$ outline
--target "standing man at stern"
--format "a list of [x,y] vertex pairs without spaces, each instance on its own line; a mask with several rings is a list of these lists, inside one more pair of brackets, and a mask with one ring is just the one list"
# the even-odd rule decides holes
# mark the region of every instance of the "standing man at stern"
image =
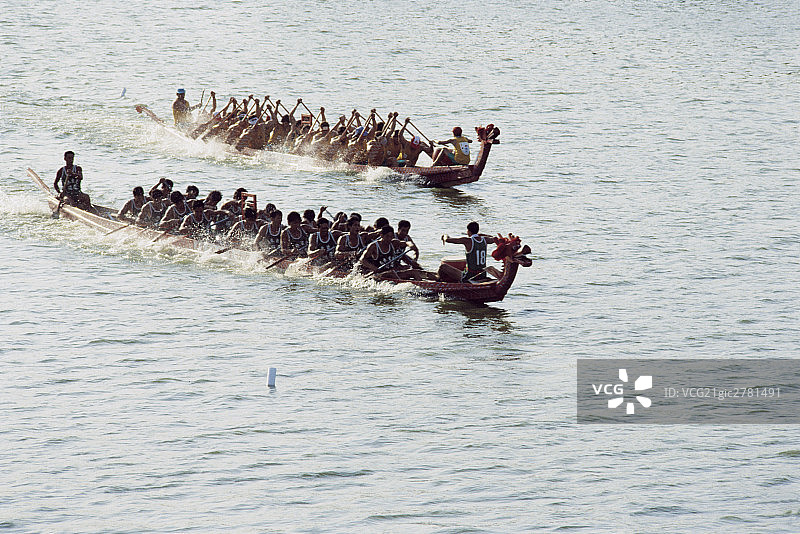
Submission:
[[177,97],[172,106],[174,121],[176,127],[180,129],[185,129],[192,125],[193,123],[191,112],[200,107],[201,103],[199,103],[194,106],[190,106],[188,102],[185,98],[185,89],[179,88],[177,91]]
[[70,150],[64,153],[64,160],[66,165],[58,170],[54,184],[54,188],[58,194],[58,198],[62,201],[85,211],[96,213],[96,211],[91,204],[89,196],[81,191],[81,182],[83,178],[81,166],[74,165],[74,152]]

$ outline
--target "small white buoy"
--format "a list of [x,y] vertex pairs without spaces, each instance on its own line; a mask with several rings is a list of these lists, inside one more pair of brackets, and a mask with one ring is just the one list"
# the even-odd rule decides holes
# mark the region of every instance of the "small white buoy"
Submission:
[[272,367],[270,368],[269,369],[268,376],[268,380],[267,384],[269,388],[274,388],[275,386],[276,374],[276,368]]

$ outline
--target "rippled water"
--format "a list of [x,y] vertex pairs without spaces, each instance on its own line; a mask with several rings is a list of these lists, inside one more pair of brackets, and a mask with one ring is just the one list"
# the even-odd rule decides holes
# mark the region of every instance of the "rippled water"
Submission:
[[[0,465],[0,527],[20,531],[386,531],[501,532],[541,530],[609,531],[800,531],[797,427],[606,427],[575,424],[575,360],[579,357],[796,357],[799,335],[798,139],[800,9],[796,3],[696,2],[386,3],[209,3],[184,4],[50,1],[7,5],[0,24],[0,313],[3,426]],[[457,234],[473,218],[487,231],[519,233],[534,249],[534,268],[522,270],[505,301],[489,307],[423,299],[405,290],[260,272],[257,267],[94,232],[72,222],[51,219],[42,197],[24,174],[29,165],[51,181],[65,149],[74,149],[85,173],[84,187],[99,204],[120,205],[134,185],[151,185],[161,176],[230,194],[240,184],[286,210],[320,206],[410,221],[428,267],[457,248],[441,248],[440,233]],[[192,101],[213,88],[222,96],[255,93],[327,107],[330,117],[357,107],[409,115],[429,137],[444,137],[453,125],[498,124],[503,132],[480,181],[456,191],[426,190],[384,172],[352,174],[284,166],[267,158],[241,158],[166,136],[132,109],[143,102],[164,117],[179,85]],[[265,387],[269,367],[278,369],[277,388]]]

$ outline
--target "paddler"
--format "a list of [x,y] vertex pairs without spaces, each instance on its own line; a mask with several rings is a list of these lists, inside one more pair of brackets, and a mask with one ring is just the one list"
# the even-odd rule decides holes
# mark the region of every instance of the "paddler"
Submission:
[[244,208],[243,215],[243,220],[237,222],[230,230],[227,236],[228,241],[234,244],[238,244],[242,248],[250,248],[259,233],[260,226],[257,219],[257,214],[256,210],[249,206]]
[[335,258],[339,263],[339,268],[346,270],[351,270],[356,261],[366,248],[367,244],[365,238],[366,234],[362,231],[359,218],[352,217],[347,220],[347,232],[339,238],[335,254]]
[[96,212],[90,201],[90,197],[85,193],[81,191],[82,169],[80,166],[74,165],[74,152],[70,150],[64,153],[64,160],[66,165],[58,170],[56,176],[54,183],[54,189],[58,192],[58,197],[62,202],[76,207],[85,211]]
[[284,255],[291,255],[297,257],[307,257],[307,252],[309,239],[309,235],[301,226],[301,217],[298,212],[293,211],[288,214],[287,218],[288,228],[284,229],[281,235],[281,250]]
[[170,201],[172,205],[168,207],[158,226],[162,230],[172,230],[178,228],[186,216],[191,213],[191,209],[188,204],[183,194],[179,191],[173,191],[170,195]]
[[361,269],[364,274],[370,274],[379,279],[413,279],[420,280],[425,279],[421,271],[400,265],[400,260],[405,254],[406,247],[405,243],[395,239],[394,230],[390,225],[386,225],[381,228],[381,237],[368,246],[361,257]]
[[211,219],[205,212],[204,202],[200,200],[195,200],[192,204],[192,211],[183,218],[179,229],[179,233],[195,238],[206,236],[210,233]]
[[163,198],[163,193],[161,189],[155,189],[151,192],[152,200],[144,205],[136,220],[136,224],[140,226],[148,226],[155,227],[159,224],[165,213],[168,207],[167,203]]
[[137,186],[132,190],[133,198],[127,201],[117,214],[117,219],[135,220],[142,208],[147,202],[144,192],[143,187]]
[[341,232],[330,230],[330,222],[327,218],[321,217],[317,221],[317,231],[311,234],[309,240],[309,253],[318,252],[320,261],[316,263],[325,263],[329,261],[333,258],[337,245],[337,239]]
[[192,125],[193,122],[191,114],[192,111],[200,107],[200,102],[194,106],[191,106],[185,98],[185,89],[179,88],[177,91],[177,97],[172,106],[174,121],[176,127],[180,129],[185,129]]
[[499,279],[502,275],[495,267],[487,267],[487,244],[496,242],[492,236],[479,233],[479,224],[473,221],[467,224],[467,237],[451,237],[445,234],[441,239],[445,243],[462,244],[466,250],[466,268],[462,271],[446,263],[441,264],[438,272],[440,280],[448,282],[476,282],[489,280],[485,273],[491,274]]
[[270,223],[261,227],[255,241],[255,245],[257,249],[267,252],[267,254],[274,254],[281,250],[281,235],[285,227],[282,223],[282,212],[276,208],[270,214]]
[[445,141],[435,142],[436,144],[453,146],[452,150],[443,146],[436,148],[433,158],[433,166],[469,165],[470,160],[470,155],[469,144],[473,141],[462,135],[462,129],[459,127],[454,127],[452,131],[454,137]]

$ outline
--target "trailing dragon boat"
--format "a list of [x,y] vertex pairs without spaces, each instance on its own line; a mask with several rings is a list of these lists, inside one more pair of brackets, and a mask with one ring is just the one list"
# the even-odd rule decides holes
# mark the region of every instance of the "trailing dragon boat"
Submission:
[[[352,275],[353,271],[333,268],[323,271],[303,259],[278,258],[264,257],[262,253],[233,247],[220,248],[219,243],[189,237],[140,226],[117,218],[117,210],[93,204],[96,214],[62,202],[34,170],[29,168],[27,172],[37,186],[46,194],[48,203],[54,215],[82,223],[107,235],[114,233],[152,243],[159,241],[177,248],[202,254],[216,253],[240,262],[264,261],[270,263],[268,268],[275,267],[282,270],[295,266],[300,273],[319,274],[335,278],[345,278]],[[527,245],[522,247],[519,236],[499,237],[497,247],[491,254],[494,259],[501,262],[503,266],[498,279],[465,283],[446,282],[434,280],[413,280],[387,279],[381,280],[396,284],[412,284],[419,293],[444,296],[449,299],[480,303],[497,302],[503,300],[515,280],[519,266],[531,267],[533,261],[526,256],[531,251]],[[464,269],[465,259],[443,259],[442,261],[458,269]]]
[[[269,149],[256,149],[245,147],[238,149],[229,144],[225,144],[226,151],[236,154],[243,154],[256,157],[267,152],[276,156],[280,162],[294,166],[300,166],[304,163],[315,168],[322,168],[346,172],[362,172],[378,168],[385,168],[401,175],[415,177],[420,185],[427,187],[449,188],[474,182],[478,180],[484,171],[492,145],[499,143],[499,129],[490,124],[489,128],[476,127],[477,140],[480,144],[475,163],[466,165],[434,166],[391,166],[375,167],[368,165],[354,164],[341,161],[332,161]],[[203,142],[187,135],[181,130],[169,125],[145,105],[140,104],[135,106],[136,111],[147,116],[171,134],[185,140],[192,142]]]

